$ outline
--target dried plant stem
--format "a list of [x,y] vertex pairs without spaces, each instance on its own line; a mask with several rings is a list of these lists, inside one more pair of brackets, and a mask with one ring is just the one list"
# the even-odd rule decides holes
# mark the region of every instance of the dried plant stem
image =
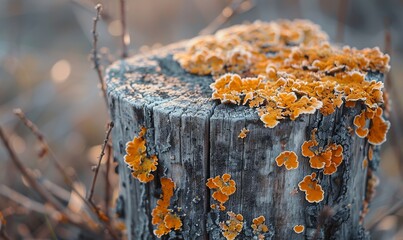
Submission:
[[339,4],[338,15],[338,22],[337,27],[336,40],[340,43],[344,41],[344,31],[346,22],[347,10],[348,4],[348,0],[340,0]]
[[106,132],[104,141],[102,147],[100,155],[98,159],[98,163],[95,169],[95,171],[90,189],[90,190],[89,194],[87,198],[89,202],[92,202],[92,198],[94,193],[94,190],[101,163],[102,159],[105,154],[105,150],[108,145],[109,138],[114,124],[113,122],[110,122],[108,125],[107,131]]
[[105,174],[105,196],[105,213],[108,218],[109,216],[109,211],[110,201],[111,187],[110,180],[109,176],[110,170],[112,151],[112,147],[108,144],[107,149],[108,147],[107,154],[107,158]]
[[59,202],[54,199],[52,195],[47,192],[36,180],[26,168],[17,156],[15,152],[12,148],[10,144],[8,139],[4,133],[3,129],[0,126],[0,137],[11,159],[14,164],[24,177],[32,188],[53,207],[61,212],[63,212],[64,208],[63,207]]
[[12,148],[8,139],[4,133],[3,129],[0,126],[0,137],[13,163],[21,173],[28,183],[45,201],[47,203],[51,206],[57,211],[61,213],[65,216],[66,220],[79,228],[88,229],[87,225],[83,225],[80,219],[75,218],[67,211],[65,209],[53,196],[53,195],[48,192],[42,185],[38,183],[35,177],[31,175],[31,174],[18,157],[15,152]]
[[43,214],[52,216],[54,214],[58,212],[59,211],[53,210],[55,209],[45,207],[43,204],[33,200],[23,195],[8,187],[4,185],[0,185],[0,195],[9,199],[19,204],[27,209]]
[[25,114],[21,109],[17,108],[18,109],[14,109],[14,113],[23,123],[26,127],[28,127],[35,136],[42,146],[42,148],[39,155],[41,157],[45,155],[48,155],[50,160],[53,162],[59,172],[63,177],[66,184],[73,189],[77,194],[77,192],[74,188],[74,180],[66,173],[65,169],[66,169],[57,159],[54,153],[50,147],[45,137],[40,131],[38,127],[29,119],[27,118]]
[[[390,113],[391,128],[394,130],[390,131],[391,141],[392,145],[394,145],[393,150],[395,154],[400,161],[398,161],[398,165],[401,173],[403,174],[403,149],[399,146],[401,146],[401,139],[403,131],[402,131],[400,122],[401,116],[400,114],[403,109],[399,101],[393,101],[393,109]],[[385,19],[384,23],[385,27],[385,34],[384,38],[385,44],[384,48],[385,52],[392,56],[392,38],[390,28],[390,24],[388,19]],[[397,90],[394,86],[394,82],[392,76],[392,72],[390,72],[385,75],[385,87],[391,98],[395,98],[400,94],[395,91]]]
[[126,13],[125,0],[120,0],[120,18],[122,31],[121,34],[121,41],[122,49],[121,58],[124,59],[128,57],[128,38],[126,26]]
[[93,42],[92,55],[92,59],[94,66],[94,70],[95,68],[98,77],[100,86],[106,105],[107,106],[108,106],[108,102],[107,98],[106,87],[104,79],[101,68],[100,60],[98,56],[98,41],[97,24],[100,18],[102,9],[102,5],[98,3],[95,7],[96,11],[96,15],[93,19],[93,25],[92,30]]
[[201,35],[204,35],[213,33],[215,31],[221,26],[232,18],[235,14],[239,14],[248,11],[254,7],[254,4],[249,0],[231,0],[229,3],[214,20],[198,33]]

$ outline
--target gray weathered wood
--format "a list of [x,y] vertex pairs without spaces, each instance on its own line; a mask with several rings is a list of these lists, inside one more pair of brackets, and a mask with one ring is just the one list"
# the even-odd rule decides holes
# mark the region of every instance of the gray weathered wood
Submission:
[[[173,204],[182,208],[183,230],[170,234],[170,238],[181,237],[185,239],[223,239],[218,223],[227,219],[225,212],[210,211],[211,194],[205,185],[208,178],[226,173],[230,173],[237,184],[237,190],[226,204],[227,210],[243,214],[246,223],[239,239],[251,238],[251,220],[263,214],[270,229],[266,239],[316,239],[333,239],[364,239],[368,237],[359,220],[365,194],[367,170],[361,166],[365,155],[363,146],[368,143],[348,132],[354,117],[360,110],[360,106],[353,108],[342,107],[333,114],[325,117],[318,113],[301,117],[295,121],[284,120],[274,129],[265,128],[254,110],[245,107],[219,104],[210,100],[211,92],[209,85],[212,81],[211,76],[198,76],[187,73],[172,59],[172,54],[183,46],[179,44],[144,55],[139,55],[124,61],[115,62],[107,71],[107,86],[111,115],[115,125],[113,136],[116,161],[119,163],[120,187],[120,196],[118,200],[118,212],[125,220],[129,239],[154,239],[151,212],[155,206],[160,194],[159,178],[165,176],[172,178],[177,187]],[[344,149],[344,161],[336,173],[330,176],[320,176],[322,186],[325,192],[325,200],[318,204],[311,204],[306,201],[304,193],[296,191],[298,182],[313,171],[309,166],[308,159],[302,157],[300,147],[308,139],[313,128],[318,128],[318,139],[321,144],[325,144],[330,140],[342,145]],[[147,184],[140,183],[131,177],[130,172],[123,160],[125,153],[125,144],[140,132],[141,125],[148,129],[146,136],[148,154],[158,154],[159,162],[155,180]],[[292,150],[298,154],[300,165],[298,169],[290,171],[277,167],[274,160],[277,155],[284,150]],[[291,229],[298,224],[306,226],[304,234],[298,235]],[[244,140],[237,137],[243,126],[251,131]],[[325,206],[329,206],[334,214],[320,222],[320,216],[326,216]],[[377,165],[375,159],[370,166]]]

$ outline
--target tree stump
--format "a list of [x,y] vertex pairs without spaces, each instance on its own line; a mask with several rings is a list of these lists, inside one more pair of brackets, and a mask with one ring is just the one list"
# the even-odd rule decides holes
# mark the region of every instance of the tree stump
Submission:
[[[265,217],[269,231],[261,234],[267,239],[367,239],[368,235],[360,220],[367,204],[369,187],[368,180],[372,179],[379,160],[379,147],[374,147],[373,158],[366,167],[363,161],[367,156],[368,142],[354,133],[353,119],[365,108],[361,103],[352,108],[343,105],[330,115],[324,117],[318,110],[315,114],[302,115],[294,121],[283,119],[275,128],[266,128],[253,108],[211,101],[212,90],[209,86],[213,81],[212,76],[200,76],[188,73],[173,58],[173,54],[184,50],[186,41],[151,52],[116,62],[107,69],[107,85],[110,113],[115,125],[113,132],[113,145],[120,178],[120,193],[117,205],[117,214],[124,219],[129,239],[156,239],[151,214],[161,194],[161,177],[171,178],[176,186],[174,196],[171,200],[171,207],[178,209],[183,224],[180,230],[171,232],[163,237],[171,239],[224,239],[220,223],[228,219],[227,210],[244,216],[244,226],[237,239],[253,239],[252,220],[260,215]],[[147,155],[158,155],[158,167],[153,182],[142,183],[132,177],[131,172],[124,160],[126,143],[138,135],[143,125],[147,130],[145,135]],[[344,160],[335,174],[325,175],[319,170],[310,168],[309,160],[301,155],[301,145],[310,139],[315,128],[317,140],[322,147],[330,140],[342,145]],[[208,179],[228,172],[236,183],[236,191],[225,204],[226,211],[211,209],[210,205],[216,201],[211,197],[212,191],[205,186]],[[305,194],[298,190],[298,183],[312,172],[316,172],[325,193],[323,201],[316,203],[306,201]],[[275,159],[282,151],[295,151],[299,160],[299,169],[289,170],[277,166]],[[304,225],[304,233],[298,234],[292,230],[295,225]],[[382,81],[383,75],[379,73],[369,73],[372,79]],[[238,137],[243,127],[249,130],[245,138]]]

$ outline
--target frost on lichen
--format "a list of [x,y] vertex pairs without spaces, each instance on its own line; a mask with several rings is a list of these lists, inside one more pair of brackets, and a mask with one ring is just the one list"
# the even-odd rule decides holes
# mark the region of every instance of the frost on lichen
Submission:
[[[371,79],[366,81],[368,71],[385,73],[389,71],[389,56],[383,53],[377,48],[358,50],[354,48],[346,47],[340,48],[329,44],[327,35],[321,30],[319,26],[304,20],[297,20],[291,21],[284,20],[275,22],[262,22],[258,21],[250,24],[238,25],[218,31],[215,35],[202,36],[190,41],[189,45],[185,51],[176,53],[174,57],[184,69],[191,73],[201,75],[212,75],[215,81],[210,85],[213,90],[212,99],[228,104],[246,105],[256,110],[261,120],[266,127],[273,128],[283,119],[294,120],[304,114],[313,114],[318,110],[325,116],[331,114],[344,103],[349,106],[354,106],[356,102],[362,102],[367,108],[375,109],[384,104],[383,83]],[[383,142],[378,139],[380,134],[376,132],[372,137],[374,142]],[[379,125],[379,118],[373,121]]]
[[162,236],[167,234],[173,230],[180,230],[182,226],[182,222],[180,218],[177,213],[176,213],[171,209],[169,209],[171,199],[174,193],[175,184],[172,179],[166,178],[161,178],[161,184],[162,194],[161,199],[158,200],[156,206],[152,212],[152,224],[157,226],[155,230],[154,229],[154,234],[159,238]]
[[146,132],[146,128],[142,127],[138,137],[134,137],[134,139],[126,144],[126,154],[124,157],[125,162],[132,171],[132,176],[137,179],[141,182],[146,183],[151,181],[154,179],[154,175],[150,174],[157,169],[158,159],[156,155],[153,155],[149,157],[147,156],[146,147],[146,140],[143,138]]

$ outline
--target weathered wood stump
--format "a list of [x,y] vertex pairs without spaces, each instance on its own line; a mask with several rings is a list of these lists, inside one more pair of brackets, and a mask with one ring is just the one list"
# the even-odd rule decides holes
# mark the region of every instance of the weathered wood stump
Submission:
[[[151,213],[161,195],[160,177],[169,177],[176,183],[176,190],[170,206],[181,208],[181,218],[183,225],[180,231],[173,231],[168,235],[170,239],[178,238],[189,239],[223,239],[219,223],[228,219],[226,212],[209,208],[214,201],[206,184],[208,178],[229,173],[235,181],[237,189],[226,204],[226,210],[243,214],[245,225],[238,239],[252,239],[252,219],[263,215],[270,230],[262,235],[268,239],[366,239],[368,234],[359,221],[366,196],[367,181],[379,159],[379,149],[375,147],[373,160],[369,162],[369,168],[363,165],[368,144],[365,139],[357,137],[352,130],[353,120],[364,107],[360,103],[353,107],[340,106],[332,115],[324,116],[318,112],[308,115],[303,115],[295,121],[284,119],[274,128],[265,128],[254,110],[245,106],[222,104],[210,99],[212,92],[209,86],[213,81],[212,76],[200,76],[187,73],[173,58],[173,54],[185,47],[183,42],[147,54],[116,62],[107,70],[107,86],[111,115],[115,125],[113,132],[113,144],[120,177],[120,193],[117,210],[118,214],[125,219],[129,239],[154,239]],[[344,160],[334,175],[325,175],[311,168],[308,159],[301,156],[301,144],[310,139],[311,131],[317,128],[317,140],[321,146],[330,140],[342,145]],[[126,143],[138,135],[142,126],[146,127],[147,155],[158,155],[158,168],[153,181],[145,184],[134,179],[124,160]],[[318,172],[321,186],[325,192],[324,200],[319,203],[310,203],[305,200],[305,194],[298,190],[298,182],[313,172]],[[299,160],[299,168],[289,171],[276,165],[275,158],[286,149],[297,153]],[[301,235],[293,231],[294,225],[305,225],[305,230]],[[244,139],[237,137],[244,127],[250,131]],[[382,80],[382,74],[371,74],[372,79]]]

